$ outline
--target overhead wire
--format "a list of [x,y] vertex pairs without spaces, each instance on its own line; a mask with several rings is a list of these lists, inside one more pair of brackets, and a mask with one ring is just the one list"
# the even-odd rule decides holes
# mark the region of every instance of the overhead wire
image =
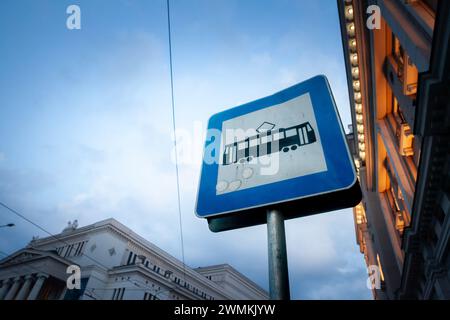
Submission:
[[[181,250],[183,273],[184,280],[186,283],[186,268],[185,257],[184,242],[183,227],[181,205],[180,184],[178,160],[178,149],[176,135],[176,115],[175,108],[174,85],[173,59],[172,54],[172,34],[171,25],[170,4],[170,0],[166,0],[168,34],[169,56],[170,81],[171,99],[172,121],[172,126],[174,138],[175,168],[176,177],[177,195],[178,218],[179,226]],[[45,229],[38,224],[4,203],[0,201],[0,205],[6,209],[34,226],[56,240],[70,246],[70,244]],[[109,269],[104,264],[86,254],[83,251],[81,254],[104,268]],[[141,290],[146,291],[146,288],[141,288],[134,282],[128,279],[135,286],[140,288],[136,290]],[[148,290],[153,290],[149,286]],[[164,293],[162,291],[158,294]]]
[[174,86],[174,76],[173,67],[172,46],[171,25],[170,4],[170,0],[166,0],[167,16],[168,36],[169,54],[169,58],[170,80],[171,98],[172,118],[174,149],[175,167],[176,174],[177,196],[178,213],[180,234],[181,250],[183,266],[183,272],[184,280],[186,279],[185,260],[184,239],[183,232],[183,228],[181,207],[180,184],[179,174],[178,159],[177,139],[176,134],[176,114],[175,109]]
[[[0,201],[0,206],[4,207],[4,208],[13,213],[24,220],[30,223],[34,226],[36,227],[47,234],[52,238],[68,246],[72,245],[71,244],[62,239],[59,238],[38,224],[16,210],[5,204],[4,202]],[[101,262],[85,253],[86,252],[81,252],[79,255],[84,256],[93,262],[106,269],[109,269],[109,267],[105,265]],[[136,286],[140,287],[135,283],[129,279],[128,281],[132,283],[135,287]],[[31,248],[35,249],[32,245]]]
[[[0,205],[9,211],[13,213],[22,219],[36,227],[47,234],[52,238],[68,246],[71,244],[53,234],[46,229],[16,210],[5,204],[4,202],[0,201]],[[174,290],[172,288],[165,290],[159,290],[155,292],[155,289],[140,281],[136,279],[127,277],[128,278],[123,279],[133,284],[136,288],[127,288],[127,290],[147,292],[154,292],[156,296],[172,291]],[[109,270],[109,267],[105,265],[96,259],[90,256],[83,251],[80,254],[80,256],[84,256],[104,268]],[[36,268],[31,266],[27,266],[28,268],[32,268],[39,272],[46,273],[45,271]],[[8,256],[12,255],[4,252],[0,250],[0,254]],[[174,282],[175,286],[177,287],[186,288],[182,286]],[[95,289],[100,289],[98,288],[86,287],[86,290]],[[31,249],[37,249],[36,247],[30,246]],[[16,271],[15,273],[19,275]],[[110,289],[113,290],[114,288]]]

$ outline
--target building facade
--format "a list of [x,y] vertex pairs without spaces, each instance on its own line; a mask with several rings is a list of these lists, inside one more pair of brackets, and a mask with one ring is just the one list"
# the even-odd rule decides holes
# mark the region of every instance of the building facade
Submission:
[[353,131],[348,137],[352,148],[364,199],[354,210],[356,238],[368,266],[376,266],[381,282],[373,290],[374,299],[450,299],[450,259],[449,255],[450,217],[450,160],[449,156],[450,100],[450,60],[449,56],[450,30],[450,1],[423,0],[337,0],[338,6],[352,116]]
[[[268,299],[268,293],[249,279],[227,264],[195,269],[189,267],[135,233],[124,225],[113,219],[108,219],[79,229],[76,223],[69,225],[61,234],[41,239],[33,239],[29,245],[0,261],[0,300],[33,300],[37,299],[98,300],[217,300],[245,299],[263,300]],[[74,284],[73,275],[77,265],[80,269],[80,289],[72,288],[66,284]]]

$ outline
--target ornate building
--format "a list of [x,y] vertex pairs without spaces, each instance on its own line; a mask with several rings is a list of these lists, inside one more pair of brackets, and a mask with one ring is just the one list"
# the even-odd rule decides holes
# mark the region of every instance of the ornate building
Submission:
[[[248,299],[263,300],[268,299],[268,294],[252,281],[227,264],[194,269],[192,269],[141,237],[114,219],[108,219],[79,229],[76,222],[65,228],[61,234],[41,239],[33,239],[26,248],[22,249],[0,261],[0,300],[68,299],[93,300],[211,300]],[[80,266],[80,289],[69,288],[67,284],[73,274],[69,266]]]
[[450,69],[450,1],[426,0],[399,0],[379,1],[337,0],[338,5],[354,132],[350,136],[356,165],[363,193],[363,200],[354,210],[355,226],[357,241],[368,266],[378,266],[382,286],[373,289],[374,299],[450,299],[450,259],[449,255],[450,217],[450,169],[449,146],[450,110],[449,101],[450,85],[449,81]]

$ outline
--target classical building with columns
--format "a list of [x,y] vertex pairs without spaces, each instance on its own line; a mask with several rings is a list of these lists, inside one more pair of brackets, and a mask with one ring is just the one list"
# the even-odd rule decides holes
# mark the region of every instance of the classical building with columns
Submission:
[[356,240],[371,272],[377,272],[379,283],[374,283],[373,294],[375,299],[450,299],[450,258],[449,254],[450,222],[450,77],[450,0],[337,0],[353,124],[353,132],[348,136],[353,152],[364,199],[354,210]]
[[[264,300],[269,298],[267,292],[235,269],[226,264],[193,269],[183,263],[138,235],[124,225],[113,219],[108,219],[78,229],[76,221],[65,228],[61,234],[41,239],[34,239],[25,247],[0,261],[0,300],[48,300],[52,299],[59,300],[209,300],[226,300],[241,299]],[[79,288],[72,288],[76,274],[69,270],[74,266],[80,267]]]

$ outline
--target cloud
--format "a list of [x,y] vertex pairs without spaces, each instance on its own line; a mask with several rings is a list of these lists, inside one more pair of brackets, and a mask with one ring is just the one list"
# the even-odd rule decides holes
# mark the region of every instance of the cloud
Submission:
[[[38,124],[47,131],[45,136],[34,137],[32,130],[27,133],[31,145],[28,164],[15,170],[0,152],[0,197],[53,233],[60,232],[68,220],[78,219],[82,226],[105,218],[114,217],[148,240],[181,259],[175,168],[172,160],[173,144],[166,36],[128,29],[116,36],[113,42],[78,57],[73,64],[59,70],[59,80],[72,90],[46,92]],[[334,51],[321,50],[319,45],[303,41],[307,31],[284,31],[278,36],[229,29],[238,10],[224,3],[220,7],[225,14],[219,18],[221,25],[213,23],[207,39],[202,39],[205,28],[200,12],[191,12],[195,21],[184,29],[179,24],[174,41],[175,99],[177,128],[191,134],[190,148],[196,146],[192,160],[179,165],[182,215],[186,262],[193,267],[224,263],[230,264],[263,287],[268,289],[267,245],[266,226],[260,226],[216,234],[209,231],[206,221],[193,215],[198,182],[203,134],[195,134],[195,123],[205,128],[208,117],[213,113],[268,95],[319,73],[328,74],[344,123],[349,120],[343,63],[336,59]],[[366,298],[364,261],[355,243],[352,218],[349,210],[287,221],[286,227],[292,297],[305,299]],[[1,209],[1,218],[14,218],[21,226],[4,244],[7,249],[16,249],[26,243],[34,233],[43,233]],[[46,124],[45,119],[52,119],[51,125]],[[39,157],[40,163],[32,160]]]

